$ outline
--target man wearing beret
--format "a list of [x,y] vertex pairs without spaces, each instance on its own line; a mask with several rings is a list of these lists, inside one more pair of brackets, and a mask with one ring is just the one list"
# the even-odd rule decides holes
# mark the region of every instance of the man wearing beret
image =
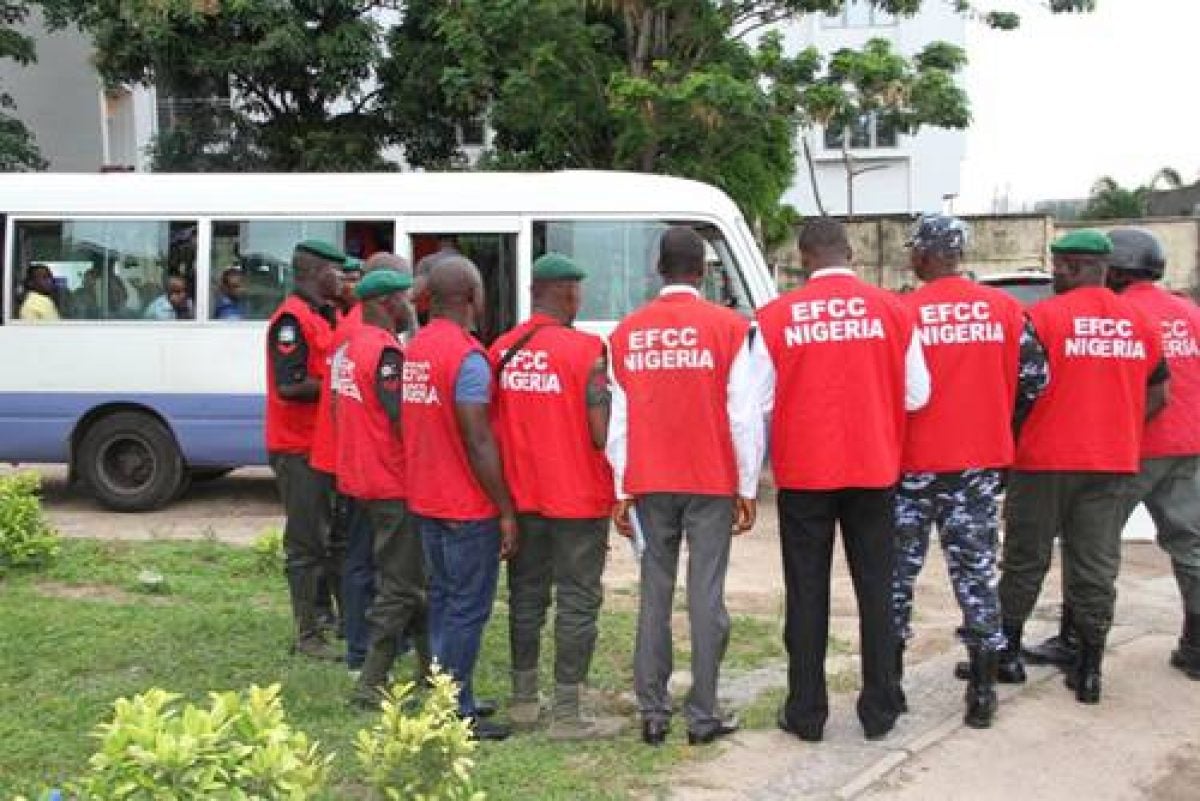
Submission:
[[1008,642],[1000,660],[1000,679],[1015,684],[1025,680],[1020,651],[1023,628],[1035,605],[1050,562],[1054,537],[1062,537],[1065,603],[1071,608],[1080,644],[1075,664],[1068,670],[1066,681],[1079,703],[1099,703],[1101,691],[1101,660],[1112,620],[1126,498],[1138,466],[1144,421],[1159,411],[1166,402],[1168,374],[1157,329],[1136,308],[1104,286],[1112,242],[1099,231],[1078,230],[1052,243],[1054,296],[1036,305],[1028,312],[1049,359],[1050,384],[1022,426],[1007,493],[1000,593],[1003,627]]
[[515,726],[532,727],[539,719],[538,670],[541,633],[553,590],[555,607],[555,691],[549,736],[553,739],[578,739],[614,735],[619,729],[610,722],[581,717],[580,698],[594,650],[607,546],[608,516],[613,504],[612,478],[603,454],[610,402],[604,341],[571,327],[582,303],[583,268],[564,255],[549,252],[535,261],[532,272],[532,317],[498,339],[490,349],[499,377],[497,428],[506,476],[518,514],[521,547],[508,563],[510,644],[513,698],[508,715]]
[[374,560],[379,578],[377,595],[367,615],[370,626],[369,648],[354,694],[354,701],[367,706],[377,705],[402,638],[414,634],[419,657],[419,681],[428,668],[425,628],[426,605],[421,542],[407,515],[403,444],[400,427],[402,348],[396,332],[406,326],[409,309],[407,294],[413,284],[410,273],[384,269],[370,272],[354,290],[362,308],[362,326],[340,347],[333,360],[333,408],[337,429],[335,470],[338,490],[367,516],[374,539]]
[[317,604],[320,581],[327,566],[330,478],[312,468],[310,461],[319,399],[337,314],[333,304],[339,293],[338,271],[346,255],[327,241],[307,240],[296,245],[292,260],[296,286],[272,316],[268,328],[266,348],[268,374],[265,435],[269,461],[276,475],[285,510],[284,551],[295,629],[294,652],[318,659],[340,658],[325,640],[318,623]]

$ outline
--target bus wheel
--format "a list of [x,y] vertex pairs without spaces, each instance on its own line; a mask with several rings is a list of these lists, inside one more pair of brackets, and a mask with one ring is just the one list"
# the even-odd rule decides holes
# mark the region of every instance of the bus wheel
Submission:
[[93,494],[101,504],[118,511],[146,511],[161,507],[175,498],[184,478],[184,462],[173,437],[166,427],[153,416],[138,412],[117,412],[97,420],[83,435],[77,455],[78,471]]

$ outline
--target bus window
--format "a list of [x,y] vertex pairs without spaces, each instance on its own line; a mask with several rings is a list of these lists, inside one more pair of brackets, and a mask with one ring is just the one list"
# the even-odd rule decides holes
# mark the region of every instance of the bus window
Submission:
[[746,284],[724,236],[716,226],[706,222],[659,220],[565,220],[535,222],[533,226],[533,259],[547,252],[558,252],[572,257],[588,270],[591,276],[585,284],[583,306],[578,319],[591,322],[609,322],[619,320],[654,296],[662,285],[656,270],[658,239],[670,225],[688,225],[703,237],[706,243],[707,272],[703,292],[710,301],[729,307],[748,316],[754,311]]
[[[293,286],[291,258],[295,244],[306,239],[323,239],[343,248],[346,252],[364,259],[381,250],[392,251],[394,243],[394,223],[390,221],[309,220],[226,220],[213,222],[210,268],[213,282],[211,315],[217,319],[238,319],[261,320],[268,319]],[[235,285],[240,297],[230,297],[231,284]]]
[[55,299],[61,318],[73,320],[150,319],[188,319],[194,306],[197,223],[193,221],[83,219],[19,221],[14,224],[14,289],[18,293],[30,264],[45,264],[51,271],[58,291]]

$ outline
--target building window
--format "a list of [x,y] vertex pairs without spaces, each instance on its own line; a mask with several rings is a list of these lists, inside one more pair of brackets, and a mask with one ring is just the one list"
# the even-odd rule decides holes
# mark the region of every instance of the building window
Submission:
[[824,130],[824,146],[826,150],[842,150],[844,138],[849,137],[849,147],[856,150],[861,149],[893,148],[897,147],[898,135],[895,126],[880,119],[875,112],[860,117],[855,124],[842,128],[830,126]]
[[895,15],[885,10],[876,7],[866,0],[847,0],[842,10],[824,15],[822,22],[824,28],[852,28],[893,26],[897,23]]

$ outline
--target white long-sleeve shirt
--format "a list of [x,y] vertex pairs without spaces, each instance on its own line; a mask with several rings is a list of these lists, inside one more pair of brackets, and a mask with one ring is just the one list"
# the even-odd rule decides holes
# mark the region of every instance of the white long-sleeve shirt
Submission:
[[[928,404],[931,394],[931,377],[924,356],[918,333],[914,328],[906,353],[905,372],[905,409],[910,412],[919,410]],[[773,409],[773,403],[776,378],[776,368],[766,346],[761,346],[753,352],[752,371],[760,374],[759,382],[763,385],[764,407],[768,413]],[[810,281],[826,276],[843,275],[855,276],[853,269],[834,267],[815,271],[810,277]]]
[[[739,498],[754,499],[757,494],[760,473],[764,458],[766,438],[763,406],[769,394],[761,372],[755,369],[755,352],[766,350],[753,328],[731,365],[727,393],[727,411],[737,467]],[[628,444],[628,404],[625,392],[616,379],[610,362],[611,408],[606,453],[613,470],[617,498],[624,499],[630,497],[623,490]],[[700,297],[699,291],[689,285],[672,284],[664,287],[659,296],[685,292]]]

